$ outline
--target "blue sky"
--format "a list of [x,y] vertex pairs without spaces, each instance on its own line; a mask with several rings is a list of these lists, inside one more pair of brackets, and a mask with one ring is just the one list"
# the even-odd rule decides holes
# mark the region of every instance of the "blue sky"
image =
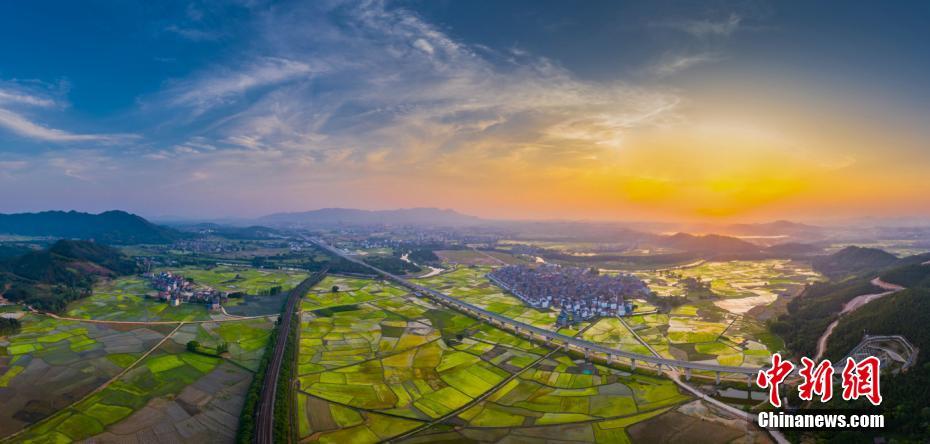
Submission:
[[[92,211],[120,208],[151,216],[172,215],[195,217],[249,216],[330,206],[377,208],[420,206],[452,207],[476,214],[501,217],[664,218],[719,212],[749,218],[776,216],[824,216],[816,198],[841,185],[856,193],[851,177],[884,182],[889,178],[869,172],[878,165],[915,184],[930,165],[926,149],[930,88],[930,5],[924,2],[639,2],[469,1],[274,2],[270,1],[192,2],[4,2],[0,10],[0,212],[69,208]],[[912,196],[888,185],[865,205],[838,200],[828,212],[855,216],[864,209],[891,215],[926,215],[928,204],[905,205]],[[723,139],[744,170],[771,159],[786,163],[759,182],[725,168],[673,166],[682,156],[694,163],[721,154],[709,132]],[[651,191],[709,187],[693,208]],[[799,183],[801,176],[826,175],[830,180]],[[670,155],[664,132],[674,133],[676,146]],[[751,197],[748,188],[776,190]]]

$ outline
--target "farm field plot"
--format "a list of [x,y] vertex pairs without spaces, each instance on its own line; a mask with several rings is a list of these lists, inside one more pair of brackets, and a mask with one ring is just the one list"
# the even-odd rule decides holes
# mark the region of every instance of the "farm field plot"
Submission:
[[21,332],[8,338],[0,338],[0,398],[4,399],[0,407],[0,435],[8,435],[51,415],[60,409],[79,399],[106,382],[160,341],[170,330],[170,326],[119,326],[58,320],[28,314],[22,321],[23,325]]
[[92,294],[69,305],[65,315],[69,317],[88,319],[118,321],[180,321],[207,320],[211,319],[211,312],[202,304],[183,304],[176,307],[172,307],[165,303],[145,298],[146,294],[154,291],[145,278],[137,276],[130,276],[100,282],[95,285]]
[[[15,438],[13,442],[64,442],[79,441],[106,433],[121,435],[149,431],[149,437],[156,423],[162,424],[161,432],[168,438],[183,442],[185,435],[213,440],[220,429],[235,430],[239,417],[232,414],[236,406],[231,404],[226,406],[225,415],[220,414],[218,405],[214,408],[209,407],[214,399],[220,399],[219,403],[228,402],[232,391],[244,396],[250,373],[223,362],[223,359],[187,352],[181,345],[169,340],[124,375],[105,388],[83,400],[60,410],[44,421],[31,427]],[[216,375],[214,380],[191,386],[219,368],[224,374]],[[211,423],[198,413],[210,410]],[[223,390],[236,386],[227,393]]]
[[461,250],[439,250],[434,253],[444,261],[449,264],[472,266],[497,266],[507,264],[527,263],[525,261],[511,254],[497,251],[478,251],[467,249]]
[[583,333],[582,338],[589,341],[598,343],[625,351],[647,355],[651,354],[648,348],[639,342],[629,330],[616,318],[604,318],[595,323],[591,328]]
[[[638,375],[584,362],[559,353],[542,360],[550,351],[524,339],[412,296],[406,295],[307,311],[303,314],[300,333],[298,419],[301,442],[354,443],[378,442],[398,435],[451,413],[450,424],[485,431],[569,425],[617,417],[625,417],[676,405],[687,400],[670,380]],[[447,426],[440,424],[417,435],[431,436],[444,431]],[[490,397],[472,406],[468,406],[484,394]],[[616,427],[614,433],[623,434],[623,428]]]
[[260,318],[229,322],[210,322],[184,325],[171,337],[171,341],[184,347],[190,341],[196,341],[205,349],[214,349],[224,342],[228,347],[228,355],[227,359],[253,371],[257,370],[272,330],[275,324],[273,318]]
[[791,293],[808,283],[818,282],[824,278],[812,269],[809,264],[795,261],[779,259],[753,261],[706,262],[694,267],[689,267],[666,271],[642,271],[633,273],[648,283],[651,290],[659,296],[682,296],[686,294],[685,288],[679,283],[680,279],[689,277],[710,283],[711,290],[722,298],[729,299],[749,299],[742,303],[728,300],[721,302],[721,307],[734,313],[741,314],[758,305],[766,305],[774,301],[778,295]]
[[176,395],[155,398],[129,416],[107,428],[105,432],[93,437],[93,441],[101,443],[146,442],[156,439],[164,441],[185,442],[233,442],[238,426],[239,418],[244,402],[245,394],[251,381],[252,373],[225,362],[218,365],[211,371],[183,389]]
[[[309,292],[302,301],[301,307],[305,310],[311,310],[335,306],[361,303],[389,297],[401,296],[408,294],[406,290],[376,280],[337,276],[327,276]],[[335,286],[336,291],[332,291]]]
[[[489,281],[485,275],[493,269],[489,267],[459,267],[452,271],[428,278],[417,280],[423,285],[440,291],[445,294],[485,309],[534,326],[552,330],[557,330],[555,325],[558,312],[550,310],[538,310],[527,305],[519,299],[509,294]],[[582,322],[575,328],[580,329],[585,327],[588,323]],[[574,334],[576,330],[562,332],[566,334]]]
[[180,268],[169,268],[161,271],[169,271],[194,280],[195,283],[209,286],[219,291],[234,292],[243,292],[250,295],[258,295],[267,294],[269,290],[275,287],[281,287],[281,292],[285,292],[295,287],[309,275],[304,272],[269,269],[261,269],[241,267],[219,266],[209,269],[188,267]]
[[[676,307],[670,314],[658,314],[636,315],[624,318],[627,323],[642,339],[661,355],[665,357],[696,362],[702,362],[733,366],[761,366],[771,354],[784,348],[783,342],[768,331],[764,324],[750,317],[736,315],[723,311],[708,301]],[[617,341],[616,337],[622,337],[622,325],[611,322],[609,328],[596,326],[587,332],[586,338],[595,342]],[[619,348],[634,352],[637,346],[621,342]],[[603,330],[608,332],[593,337]]]

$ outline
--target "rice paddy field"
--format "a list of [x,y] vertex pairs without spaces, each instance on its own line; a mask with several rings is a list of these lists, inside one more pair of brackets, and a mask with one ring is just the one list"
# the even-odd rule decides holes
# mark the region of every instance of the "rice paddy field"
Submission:
[[[0,408],[0,427],[7,435],[27,427],[10,442],[70,442],[90,439],[96,442],[140,442],[149,441],[182,442],[232,442],[238,426],[238,419],[252,375],[267,344],[273,321],[256,319],[186,324],[131,325],[78,322],[36,317],[26,319],[22,332],[1,342],[0,370],[3,374],[3,404]],[[207,350],[224,341],[229,344],[229,353],[220,357],[188,352],[185,344],[196,339]]]
[[[773,304],[797,293],[804,285],[822,280],[822,276],[812,270],[808,264],[786,260],[707,262],[694,267],[665,271],[638,272],[634,274],[645,280],[657,296],[688,296],[689,303],[673,308],[668,314],[635,315],[624,319],[626,323],[653,349],[665,357],[734,366],[760,366],[766,364],[771,354],[784,348],[782,340],[769,332],[760,315],[767,312]],[[586,333],[586,338],[596,341],[605,341],[625,350],[642,352],[642,345],[633,342],[625,334],[619,321],[604,319]],[[690,297],[679,279],[695,278],[709,284],[717,298],[705,299]]]
[[[226,318],[221,313],[211,312],[203,304],[182,304],[176,307],[172,307],[163,302],[144,297],[156,293],[146,278],[139,276],[127,276],[96,283],[91,296],[74,302],[68,307],[65,316],[77,318],[116,321],[199,321]],[[220,266],[209,269],[185,267],[169,270],[183,276],[193,278],[195,282],[228,292],[245,292],[247,296],[240,298],[230,298],[224,305],[230,314],[241,316],[256,316],[279,313],[287,292],[307,277],[307,273],[278,270],[265,270],[236,267]],[[282,287],[282,292],[276,295],[266,295],[272,287]]]
[[184,347],[190,341],[196,341],[205,349],[214,349],[224,342],[228,347],[228,353],[227,360],[244,368],[251,371],[256,371],[263,354],[272,330],[275,324],[273,318],[258,318],[253,319],[219,322],[209,322],[183,325],[170,339],[175,343]]
[[807,284],[822,281],[823,277],[812,269],[808,263],[781,259],[749,261],[705,262],[697,266],[665,271],[641,271],[633,274],[644,280],[657,296],[687,296],[687,292],[679,280],[685,278],[693,278],[710,283],[710,289],[724,300],[717,305],[728,311],[739,314],[745,313],[754,307],[771,303],[780,295],[793,293]]
[[[541,428],[582,427],[607,442],[626,442],[625,427],[690,400],[668,379],[631,374],[603,366],[594,365],[539,346],[514,335],[406,293],[405,290],[371,280],[336,278],[318,284],[319,292],[311,294],[304,303],[300,333],[298,415],[300,442],[343,443],[379,442],[416,430],[407,438],[431,443],[455,426],[460,440],[470,434],[505,434]],[[330,291],[333,284],[341,287],[335,294]]]
[[252,295],[259,295],[274,287],[281,286],[283,293],[291,289],[308,277],[308,273],[296,271],[224,266],[217,266],[209,269],[189,267],[179,268],[171,268],[157,271],[169,271],[193,279],[195,283],[205,285],[220,291],[233,292],[242,292]]
[[53,414],[91,392],[124,369],[161,340],[171,330],[165,326],[120,326],[59,320],[31,315],[22,318],[23,326],[18,334],[0,339],[0,402],[0,436],[6,436]]
[[105,281],[95,284],[92,295],[69,304],[65,316],[76,318],[115,321],[183,321],[206,320],[211,319],[211,312],[202,304],[182,304],[176,307],[172,307],[165,303],[145,298],[146,294],[155,292],[145,278],[138,276],[127,276]]
[[407,294],[405,290],[384,283],[376,280],[354,278],[329,275],[308,292],[302,302],[302,310],[313,310],[333,306],[361,303],[375,300],[400,296]]

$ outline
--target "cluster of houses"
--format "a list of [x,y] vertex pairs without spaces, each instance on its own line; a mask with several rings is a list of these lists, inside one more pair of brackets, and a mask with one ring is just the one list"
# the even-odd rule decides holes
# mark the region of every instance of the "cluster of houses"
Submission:
[[229,296],[225,292],[221,292],[209,287],[195,284],[190,280],[180,275],[167,271],[147,274],[154,288],[158,291],[157,298],[173,306],[178,306],[182,303],[198,303],[207,305],[212,310],[220,310],[222,302]]
[[649,289],[643,281],[629,274],[609,275],[600,274],[597,269],[566,267],[550,264],[537,266],[512,265],[499,268],[486,275],[490,280],[535,308],[557,308],[561,310],[556,322],[560,326],[570,325],[580,321],[602,316],[623,316],[632,313],[633,309],[631,298],[649,295]]

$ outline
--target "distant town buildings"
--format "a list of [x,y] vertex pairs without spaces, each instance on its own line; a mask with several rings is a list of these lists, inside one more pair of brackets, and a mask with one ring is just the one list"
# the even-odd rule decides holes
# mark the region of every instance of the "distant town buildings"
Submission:
[[499,268],[486,275],[490,280],[532,306],[538,308],[556,308],[561,310],[556,323],[563,326],[600,316],[623,316],[631,313],[633,309],[631,298],[649,295],[649,289],[643,281],[629,274],[611,275],[600,274],[597,269],[589,269],[546,264],[540,266],[512,265]]
[[228,297],[228,293],[218,291],[208,286],[196,285],[190,280],[178,274],[166,271],[157,273],[148,273],[147,276],[158,293],[157,298],[172,306],[178,306],[182,303],[199,303],[207,305],[210,309],[215,311],[221,309],[221,305]]

